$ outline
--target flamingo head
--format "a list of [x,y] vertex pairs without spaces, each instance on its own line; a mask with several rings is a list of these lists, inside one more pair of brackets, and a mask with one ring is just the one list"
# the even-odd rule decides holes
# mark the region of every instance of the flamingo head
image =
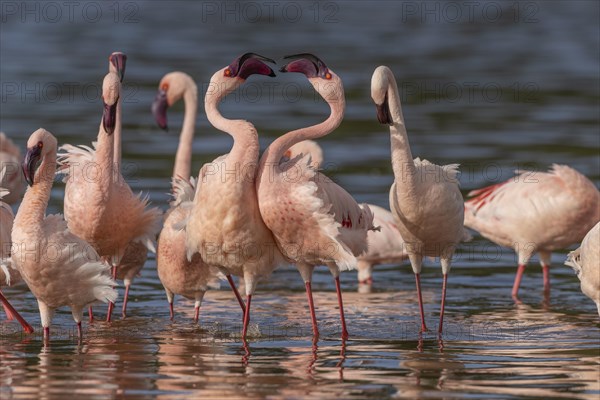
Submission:
[[376,106],[378,120],[382,124],[393,125],[393,119],[390,111],[388,97],[388,89],[390,85],[389,77],[392,73],[387,66],[378,66],[375,70],[372,76],[371,85],[371,96]]
[[185,73],[176,71],[166,74],[161,80],[159,84],[159,89],[152,104],[151,108],[157,124],[161,129],[168,130],[167,119],[167,109],[181,99],[187,91],[188,93],[195,98],[197,97],[197,86],[191,77]]
[[298,72],[304,74],[315,89],[324,99],[330,103],[337,101],[344,98],[343,86],[340,78],[330,69],[329,69],[321,59],[314,55],[309,53],[298,54],[285,56],[283,59],[292,60],[280,69],[281,72]]
[[275,72],[264,62],[269,62],[275,64],[275,61],[269,58],[253,53],[245,53],[236,59],[228,66],[224,68],[223,73],[224,77],[237,78],[245,80],[250,76],[255,74],[275,77]]
[[125,69],[126,65],[127,57],[124,53],[120,52],[113,52],[109,57],[109,71],[115,73],[119,76],[121,83],[124,78]]
[[52,152],[56,152],[57,144],[56,138],[49,132],[42,128],[38,128],[30,137],[27,143],[27,150],[22,165],[23,174],[29,186],[33,186],[35,174],[41,163],[41,160],[48,154]]
[[105,77],[103,83],[102,96],[104,108],[102,120],[102,125],[106,133],[110,135],[113,133],[116,125],[116,115],[117,105],[120,94],[120,80],[117,74],[110,72]]

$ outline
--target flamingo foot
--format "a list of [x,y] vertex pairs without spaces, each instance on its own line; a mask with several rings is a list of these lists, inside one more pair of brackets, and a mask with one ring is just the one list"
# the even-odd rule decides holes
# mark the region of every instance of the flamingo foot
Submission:
[[415,275],[417,290],[418,299],[420,312],[421,322],[421,326],[420,333],[423,333],[428,331],[425,322],[423,304],[421,290],[420,278],[420,274],[415,274]]
[[229,273],[226,277],[232,289],[244,314],[245,314],[245,311],[246,307],[243,300],[236,287],[231,275]]
[[9,314],[12,316],[14,316],[21,325],[24,331],[29,334],[34,332],[33,328],[27,322],[13,307],[4,296],[1,291],[0,293],[0,300],[4,306],[5,310],[8,310],[7,315]]
[[346,325],[344,312],[343,305],[342,294],[340,285],[339,276],[335,277],[335,283],[338,300],[339,307],[340,311],[340,317],[342,328],[342,332],[341,336],[343,340],[347,339],[349,335],[348,332]]
[[309,308],[311,316],[313,335],[314,336],[318,338],[319,334],[318,328],[315,311],[313,299],[312,292],[311,282],[309,281],[305,283],[306,292],[309,305]]

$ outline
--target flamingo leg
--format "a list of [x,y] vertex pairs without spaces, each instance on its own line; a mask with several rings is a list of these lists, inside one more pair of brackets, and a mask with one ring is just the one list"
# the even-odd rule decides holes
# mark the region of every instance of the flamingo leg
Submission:
[[23,328],[23,330],[27,333],[33,333],[34,331],[32,327],[25,320],[13,307],[4,296],[1,291],[0,294],[0,300],[5,308],[6,309],[8,309],[9,313],[16,318]]
[[227,274],[226,276],[229,283],[237,299],[244,314],[245,314],[245,311],[246,307],[243,300],[240,295],[230,274]]
[[81,341],[83,337],[82,332],[82,325],[81,321],[77,323],[78,336],[78,340]]
[[170,319],[172,321],[174,318],[174,313],[173,302],[169,302]]
[[129,293],[130,285],[126,285],[123,304],[122,309],[122,317],[123,319],[126,318],[126,313],[128,298]]
[[316,317],[313,299],[312,292],[311,282],[309,281],[305,283],[306,292],[309,305],[310,312],[313,331],[313,336],[318,337],[319,335],[318,327]]
[[13,315],[12,314],[6,305],[2,304],[5,313],[6,315],[6,319],[9,320],[9,321],[14,319]]
[[547,293],[551,292],[550,291],[550,282],[549,265],[544,264],[542,267],[543,275],[544,292]]
[[343,305],[342,294],[340,285],[339,276],[335,276],[335,282],[338,301],[340,312],[340,318],[342,326],[342,339],[345,339],[344,340],[348,338],[348,331],[347,331],[345,319]]
[[[112,312],[114,308],[114,304],[113,302],[109,302],[106,320],[106,322],[110,322],[111,320]],[[118,266],[114,265],[112,267],[112,276],[113,280],[116,280],[117,276],[117,267]]]
[[250,308],[252,295],[250,293],[248,296],[247,294],[246,309],[245,307],[243,326],[242,339],[246,340],[247,330],[249,325],[250,319]]
[[417,273],[415,275],[417,290],[418,299],[420,312],[421,322],[421,327],[420,332],[426,332],[427,328],[425,322],[423,305],[420,280],[420,275],[421,274]]
[[92,306],[89,306],[88,311],[89,318],[89,322],[90,324],[93,323],[94,319],[93,315],[93,311]]
[[50,328],[48,327],[44,327],[43,330],[43,336],[45,341],[49,340],[50,334]]
[[194,323],[197,323],[199,319],[199,314],[200,308],[199,306],[195,306],[194,321],[193,319]]
[[526,266],[525,264],[520,264],[519,263],[517,272],[515,278],[512,291],[512,296],[513,298],[517,298],[519,289],[523,274],[525,270]]
[[438,332],[440,335],[443,331],[443,322],[445,306],[446,292],[447,283],[447,279],[448,275],[444,273],[443,278],[442,296],[441,303],[440,321],[439,324]]

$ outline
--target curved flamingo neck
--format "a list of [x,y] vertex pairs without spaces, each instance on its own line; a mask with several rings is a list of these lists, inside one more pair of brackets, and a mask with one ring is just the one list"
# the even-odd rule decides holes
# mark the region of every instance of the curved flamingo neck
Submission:
[[[341,80],[339,80],[334,89],[339,94],[331,101],[324,97],[330,108],[330,116],[324,121],[315,125],[291,131],[276,139],[265,151],[261,160],[261,168],[267,165],[278,165],[285,152],[295,144],[305,140],[320,138],[328,134],[337,128],[343,120],[345,108],[345,99]],[[315,84],[314,86],[318,93],[323,96],[321,90],[322,86]]]
[[393,123],[390,127],[391,153],[392,165],[397,182],[399,181],[404,186],[414,187],[416,183],[416,170],[413,159],[408,138],[401,106],[401,102],[398,87],[394,75],[388,70],[385,71],[388,82],[387,94],[389,109],[392,117]]
[[27,189],[14,221],[14,226],[18,226],[24,228],[28,227],[32,228],[38,226],[44,220],[56,171],[56,148],[54,148],[44,157],[34,176],[34,185]]
[[114,152],[114,132],[110,136],[105,130],[101,121],[98,135],[96,149],[96,157],[95,161],[97,167],[95,171],[90,171],[90,173],[94,174],[92,181],[97,183],[98,187],[107,188],[111,185],[114,171],[121,172],[118,170],[112,168],[116,166],[114,162],[115,153]]
[[176,155],[173,173],[173,178],[189,179],[191,174],[192,147],[195,130],[195,123],[197,115],[197,89],[195,84],[188,84],[185,90],[183,97],[185,106],[184,119]]
[[122,100],[120,97],[118,100],[116,114],[116,125],[113,134],[114,145],[113,148],[114,153],[113,156],[114,167],[116,171],[121,171],[122,150]]
[[223,117],[218,108],[220,101],[239,86],[244,80],[238,80],[238,82],[227,88],[220,76],[222,76],[222,70],[215,73],[211,79],[205,98],[205,109],[206,115],[209,121],[215,128],[227,133],[233,137],[234,141],[232,148],[227,157],[227,161],[237,161],[256,162],[258,158],[259,147],[258,136],[255,128],[250,122],[243,120],[231,120]]

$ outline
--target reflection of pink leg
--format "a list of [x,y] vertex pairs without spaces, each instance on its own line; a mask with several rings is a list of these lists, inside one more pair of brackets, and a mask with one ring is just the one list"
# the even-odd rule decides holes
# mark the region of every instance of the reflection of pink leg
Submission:
[[93,323],[94,319],[93,315],[93,311],[92,306],[89,306],[88,311],[89,318],[89,322],[90,324]]
[[249,325],[250,319],[250,308],[252,295],[247,295],[246,307],[245,309],[243,325],[242,339],[244,340],[246,339],[247,331]]
[[438,333],[442,334],[443,328],[443,324],[445,305],[446,292],[447,282],[447,274],[443,274],[443,279],[442,295],[441,306],[440,320],[439,324]]
[[525,264],[519,264],[518,269],[516,274],[512,291],[512,296],[517,299],[519,289],[523,274],[525,270],[526,266]]
[[550,283],[549,266],[544,264],[542,267],[543,272],[543,276],[544,292],[549,293],[550,291]]
[[241,297],[230,274],[229,273],[226,277],[238,301],[243,312],[245,313],[245,309],[246,307],[242,298]]
[[420,332],[426,332],[427,328],[425,322],[423,304],[421,290],[420,278],[420,274],[415,274],[415,275],[417,290],[418,299],[420,312],[421,322],[421,328]]
[[10,321],[11,320],[13,320],[13,316],[12,314],[6,305],[5,306],[4,303],[2,305],[4,309],[4,311],[6,315],[6,319]]
[[336,290],[337,294],[339,307],[340,311],[340,317],[342,328],[342,339],[347,339],[348,337],[348,332],[346,326],[344,311],[343,306],[342,294],[340,284],[339,277],[338,275],[335,279]]
[[10,313],[21,325],[26,333],[33,333],[34,331],[33,329],[25,320],[12,306],[4,296],[1,291],[0,294],[0,300],[2,303],[5,310],[8,309],[8,311],[7,315]]
[[306,282],[305,285],[307,297],[309,305],[310,315],[311,313],[311,319],[313,331],[313,336],[318,337],[319,335],[318,327],[316,317],[312,293],[311,282]]

